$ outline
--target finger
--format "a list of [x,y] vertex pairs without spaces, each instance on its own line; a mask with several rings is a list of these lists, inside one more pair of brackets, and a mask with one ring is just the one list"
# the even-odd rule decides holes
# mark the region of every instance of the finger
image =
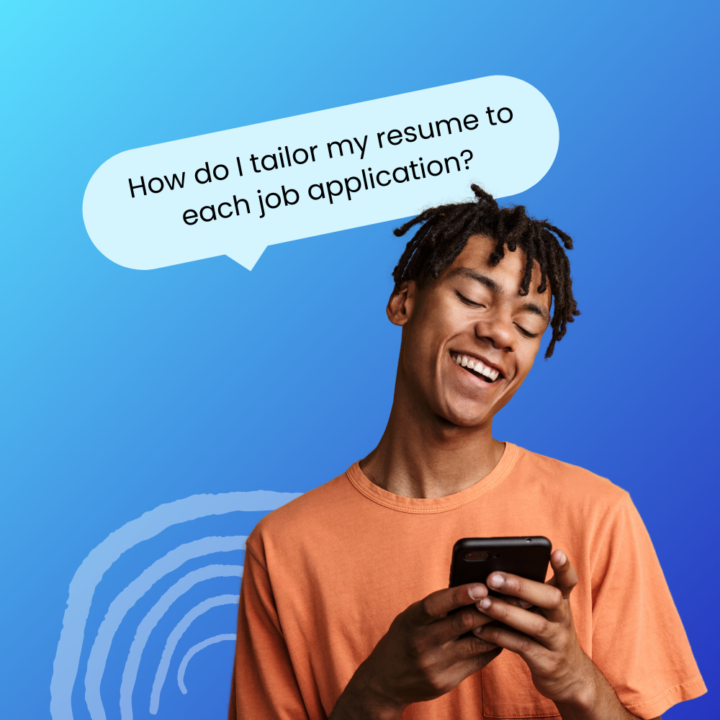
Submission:
[[440,590],[430,594],[421,601],[411,606],[411,616],[419,624],[426,625],[435,622],[454,610],[474,603],[486,596],[488,591],[484,584],[467,584],[459,586]]
[[532,638],[522,633],[504,626],[494,624],[490,624],[478,629],[475,634],[483,641],[493,643],[500,647],[505,648],[520,655],[529,665],[536,666],[548,657],[548,651]]
[[496,649],[498,645],[487,640],[482,639],[473,634],[454,643],[452,647],[453,652],[452,659],[452,663],[460,662],[489,652]]
[[551,619],[559,619],[564,611],[562,591],[549,583],[540,583],[507,573],[495,572],[488,577],[488,587],[494,590],[499,590],[502,594],[512,596],[548,612]]
[[449,614],[445,617],[435,622],[426,630],[433,644],[439,646],[455,640],[492,621],[490,617],[480,612],[476,607],[472,605]]
[[563,598],[567,599],[578,582],[578,578],[577,573],[566,555],[562,550],[556,550],[551,556],[551,565],[554,571],[554,577],[547,583],[557,588],[561,591]]
[[512,605],[518,606],[527,609],[534,607],[531,603],[514,597],[493,591],[495,597],[498,597],[508,603]]
[[[481,600],[478,604],[483,613],[497,621],[530,637],[544,647],[554,649],[557,636],[557,624],[546,618],[543,614],[535,613],[504,601],[498,598],[489,597]],[[480,637],[486,638],[485,634],[476,633]],[[562,597],[559,602],[563,602]]]

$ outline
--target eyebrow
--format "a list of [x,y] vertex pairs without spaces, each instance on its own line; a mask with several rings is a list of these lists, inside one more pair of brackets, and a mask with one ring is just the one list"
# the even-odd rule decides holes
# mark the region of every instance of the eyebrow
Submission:
[[529,303],[524,303],[521,307],[521,309],[538,315],[547,321],[549,321],[549,315],[547,311],[536,304],[528,302]]
[[490,278],[466,267],[460,267],[453,270],[448,277],[451,278],[457,276],[467,277],[468,278],[473,279],[485,286],[495,294],[499,295],[503,293],[502,287],[496,282]]
[[[463,267],[454,269],[449,275],[449,278],[460,276],[475,280],[490,290],[494,294],[499,295],[503,295],[503,288],[495,281],[489,277],[469,268]],[[535,303],[527,302],[521,306],[521,309],[538,315],[549,322],[549,312]]]

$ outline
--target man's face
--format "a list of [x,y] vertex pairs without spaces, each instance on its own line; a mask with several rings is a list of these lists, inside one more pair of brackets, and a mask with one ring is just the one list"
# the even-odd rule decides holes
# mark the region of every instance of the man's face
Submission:
[[424,401],[434,413],[459,426],[472,427],[486,423],[508,402],[520,386],[531,368],[540,345],[542,335],[548,324],[551,299],[549,290],[542,294],[536,292],[541,279],[539,265],[535,262],[529,294],[521,297],[519,291],[525,268],[525,254],[520,250],[508,252],[495,268],[488,261],[496,242],[486,236],[477,235],[469,238],[466,246],[454,262],[434,281],[421,290],[412,282],[391,297],[388,307],[388,317],[396,324],[403,326],[403,332],[399,371],[413,396]]

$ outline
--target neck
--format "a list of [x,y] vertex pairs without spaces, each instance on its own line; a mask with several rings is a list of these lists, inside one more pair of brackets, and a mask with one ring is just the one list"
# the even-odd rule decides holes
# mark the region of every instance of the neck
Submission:
[[504,451],[504,444],[492,438],[492,419],[477,427],[460,427],[449,422],[418,402],[418,396],[400,383],[396,383],[394,402],[386,429],[378,445],[360,464],[362,471],[372,482],[388,491],[401,496],[417,498],[436,498],[456,493],[480,481],[491,472],[500,460]]

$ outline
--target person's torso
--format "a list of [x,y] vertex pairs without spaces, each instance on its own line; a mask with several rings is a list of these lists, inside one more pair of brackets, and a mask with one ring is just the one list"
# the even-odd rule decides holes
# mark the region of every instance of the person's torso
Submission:
[[[536,456],[509,444],[499,466],[475,487],[433,502],[400,498],[375,487],[355,464],[346,474],[307,495],[306,508],[284,517],[274,530],[261,538],[280,623],[307,708],[321,708],[327,716],[359,664],[367,658],[399,612],[433,592],[448,586],[452,546],[459,538],[542,535],[568,554],[581,579],[570,598],[580,645],[592,658],[592,574],[594,523],[623,490],[582,470],[576,488],[569,477],[558,477],[558,468],[572,467]],[[560,717],[555,705],[536,691],[524,661],[505,649],[495,661],[437,700],[411,705],[402,717],[406,720],[451,717],[474,719]],[[583,498],[584,485],[591,484],[597,497]]]

